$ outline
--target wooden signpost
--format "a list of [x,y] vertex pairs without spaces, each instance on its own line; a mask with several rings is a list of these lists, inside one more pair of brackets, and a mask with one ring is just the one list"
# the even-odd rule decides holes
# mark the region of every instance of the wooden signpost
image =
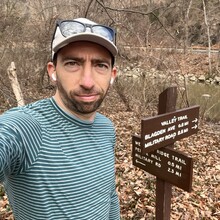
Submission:
[[159,95],[159,100],[158,115],[141,121],[141,136],[132,136],[132,150],[133,164],[138,167],[156,176],[157,179],[156,184],[156,220],[169,220],[170,218],[171,197],[172,191],[172,184],[186,191],[190,192],[192,189],[193,163],[192,159],[182,152],[177,151],[173,149],[174,142],[190,135],[195,134],[198,130],[199,106],[190,107],[176,111],[175,109],[177,97],[177,88],[172,86]]

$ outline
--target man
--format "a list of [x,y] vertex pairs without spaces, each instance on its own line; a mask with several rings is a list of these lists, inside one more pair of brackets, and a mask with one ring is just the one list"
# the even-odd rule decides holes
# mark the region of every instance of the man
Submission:
[[55,83],[57,88],[54,97],[38,101],[28,105],[11,109],[0,117],[0,180],[4,185],[16,220],[39,220],[44,219],[59,220],[63,219],[86,220],[119,220],[119,203],[115,188],[114,152],[115,136],[114,128],[110,120],[96,111],[102,102],[109,88],[116,76],[116,70],[114,66],[114,62],[117,51],[115,44],[115,31],[109,27],[100,25],[84,18],[73,20],[58,21],[55,30],[52,42],[52,62],[48,63],[47,67],[50,78]]

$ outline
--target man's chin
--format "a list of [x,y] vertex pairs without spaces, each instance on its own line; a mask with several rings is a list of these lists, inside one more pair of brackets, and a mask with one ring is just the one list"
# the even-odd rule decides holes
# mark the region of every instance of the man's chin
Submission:
[[89,114],[93,113],[99,108],[100,104],[98,104],[95,102],[96,103],[92,102],[87,103],[89,102],[84,103],[86,102],[84,102],[77,106],[77,111],[82,114]]

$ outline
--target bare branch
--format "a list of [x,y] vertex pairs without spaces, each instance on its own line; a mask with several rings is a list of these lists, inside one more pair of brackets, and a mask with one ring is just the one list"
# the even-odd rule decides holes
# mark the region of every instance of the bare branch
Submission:
[[153,15],[155,18],[163,28],[168,35],[173,39],[176,41],[175,37],[173,37],[165,27],[158,17],[157,17],[153,11],[147,12],[143,12],[134,10],[124,9],[119,9],[113,8],[106,6],[98,0],[95,1],[107,11],[107,9],[110,10],[120,12],[125,12],[137,14],[144,15]]
[[85,17],[87,17],[89,10],[91,5],[94,0],[90,0],[90,1],[87,8],[85,13]]

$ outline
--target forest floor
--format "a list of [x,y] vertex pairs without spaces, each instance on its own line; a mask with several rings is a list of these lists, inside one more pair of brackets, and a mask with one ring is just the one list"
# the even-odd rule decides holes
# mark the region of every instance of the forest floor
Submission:
[[[220,220],[220,132],[220,123],[210,123],[200,120],[198,133],[183,139],[175,143],[175,149],[185,153],[188,156],[193,158],[193,175],[192,192],[187,192],[174,186],[172,187],[171,218],[173,220],[209,219],[216,220]],[[122,219],[142,220],[149,219],[155,219],[155,205],[156,197],[155,193],[156,185],[156,177],[134,166],[132,162],[132,135],[136,134],[140,134],[141,118],[133,112],[124,111],[120,101],[117,106],[112,100],[108,102],[108,106],[114,106],[114,110],[110,113],[107,109],[106,114],[115,123],[118,141],[116,147],[116,165],[117,187],[121,205],[121,215]]]
[[[170,220],[220,220],[220,127],[220,123],[211,123],[200,119],[199,124],[199,131],[191,136],[175,142],[175,149],[185,153],[189,157],[193,158],[193,169],[192,192],[187,192],[175,186],[172,187],[171,208]],[[142,116],[133,111],[127,111],[125,106],[115,90],[111,89],[109,94],[100,109],[100,111],[111,119],[115,125],[117,137],[116,150],[116,185],[120,201],[121,213],[121,220],[151,220],[155,219],[156,196],[156,177],[134,166],[132,160],[132,135],[140,134],[141,118]],[[0,185],[0,220],[13,219],[13,215],[3,188]],[[30,90],[28,93],[29,97],[35,97],[32,101],[40,99],[51,95],[51,91],[45,90],[43,93],[39,94]],[[204,71],[200,71],[201,65],[200,61],[194,59],[193,66],[197,69],[192,71],[198,73]],[[207,62],[203,65],[207,67]],[[4,110],[4,106],[0,107]]]
[[[209,219],[214,220],[220,220],[220,173],[220,125],[206,122],[200,120],[199,127],[199,132],[189,137],[176,142],[175,148],[185,153],[190,157],[192,157],[194,162],[193,171],[193,175],[192,192],[187,192],[174,186],[172,188],[171,215],[171,220]],[[155,219],[156,196],[155,195],[156,177],[134,166],[132,162],[132,135],[140,133],[140,122],[141,118],[135,113],[131,111],[126,111],[126,109],[115,91],[111,91],[109,95],[100,110],[103,113],[109,117],[115,124],[117,136],[116,153],[116,181],[117,189],[120,201],[121,213],[121,219],[126,220],[136,220]],[[0,192],[0,220],[13,219],[13,215],[8,202],[7,197],[2,189]]]

